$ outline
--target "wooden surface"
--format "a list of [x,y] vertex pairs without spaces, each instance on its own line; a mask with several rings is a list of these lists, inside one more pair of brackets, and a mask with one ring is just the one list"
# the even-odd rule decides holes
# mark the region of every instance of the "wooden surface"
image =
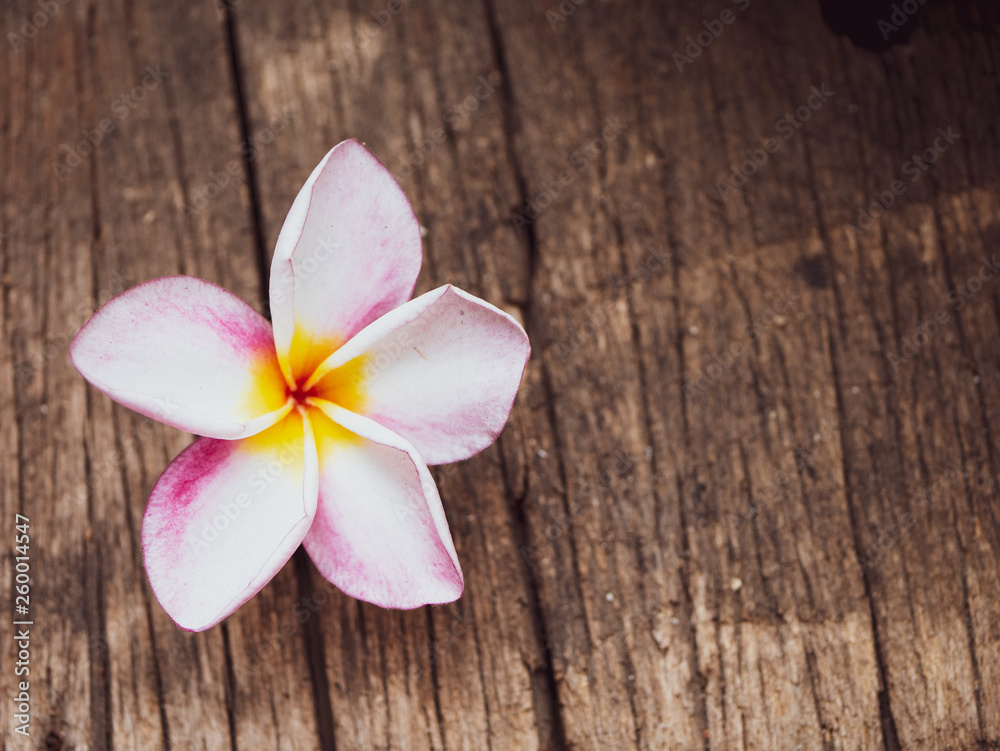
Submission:
[[[14,640],[0,648],[2,749],[1000,749],[1000,283],[989,269],[1000,256],[998,14],[991,2],[925,5],[886,41],[872,14],[858,21],[860,47],[814,2],[415,2],[124,2],[117,0],[4,1],[0,9],[0,263],[0,495],[4,592],[14,585],[14,513],[30,517],[32,582],[31,738],[13,733]],[[97,304],[153,276],[188,273],[220,283],[263,310],[270,252],[294,195],[326,150],[348,136],[362,139],[397,175],[427,233],[418,293],[450,281],[504,308],[525,322],[534,350],[510,423],[496,445],[470,461],[435,470],[467,582],[459,603],[409,612],[387,612],[336,593],[300,551],[265,590],[220,626],[200,635],[179,631],[153,599],[142,566],[138,529],[151,484],[191,437],[136,416],[89,387],[67,362],[68,341]],[[858,212],[898,182],[891,206],[861,232]],[[743,162],[761,156],[742,186],[720,187]],[[936,142],[940,147],[925,171],[911,160]]]

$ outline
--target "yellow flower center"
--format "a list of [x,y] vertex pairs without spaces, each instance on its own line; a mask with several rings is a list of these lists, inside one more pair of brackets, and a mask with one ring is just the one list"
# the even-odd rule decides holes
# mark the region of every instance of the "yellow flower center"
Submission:
[[[273,444],[276,437],[281,444],[286,444],[290,434],[296,436],[295,440],[302,440],[304,426],[301,418],[307,418],[318,448],[329,451],[344,443],[358,440],[357,436],[338,425],[323,413],[319,407],[322,402],[330,402],[357,414],[362,414],[366,403],[364,388],[366,366],[370,359],[368,355],[359,356],[315,379],[317,368],[340,346],[311,340],[308,347],[303,346],[304,338],[296,337],[291,360],[295,377],[294,385],[285,383],[284,402],[292,401],[293,410],[275,426],[265,432],[261,443]],[[267,382],[273,374],[268,373]]]
[[363,413],[367,400],[364,391],[365,372],[369,359],[368,355],[361,355],[330,371],[317,381],[306,395],[335,403],[352,412]]
[[364,387],[370,355],[363,354],[327,372],[316,370],[340,346],[340,342],[327,339],[320,341],[306,334],[297,334],[293,342],[290,360],[295,383],[290,383],[283,374],[272,349],[259,355],[255,369],[253,384],[246,395],[247,411],[253,414],[265,414],[286,407],[289,411],[276,424],[252,437],[250,445],[257,450],[282,453],[280,462],[284,464],[289,446],[297,443],[300,448],[305,428],[303,417],[308,419],[317,444],[331,448],[336,444],[357,440],[357,436],[340,427],[319,409],[322,402],[330,402],[357,414],[364,414],[367,400]]

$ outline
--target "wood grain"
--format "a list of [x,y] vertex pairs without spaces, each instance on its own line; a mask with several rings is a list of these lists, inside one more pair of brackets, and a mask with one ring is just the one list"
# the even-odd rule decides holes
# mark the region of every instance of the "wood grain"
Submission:
[[[819,3],[530,2],[381,0],[135,4],[121,0],[17,1],[0,8],[5,45],[0,73],[0,503],[4,540],[13,540],[15,512],[32,520],[32,737],[18,736],[5,709],[1,749],[805,749],[982,749],[1000,747],[1000,512],[997,505],[1000,369],[998,59],[998,12],[987,3],[928,4],[877,52],[829,29]],[[153,482],[191,437],[119,408],[81,379],[66,357],[72,335],[100,303],[142,280],[184,272],[215,281],[266,313],[267,265],[285,214],[304,179],[331,146],[350,137],[362,139],[399,179],[424,229],[424,262],[417,293],[451,282],[505,309],[525,324],[534,350],[511,418],[498,443],[470,461],[434,469],[467,581],[458,603],[402,613],[346,598],[323,580],[302,550],[252,602],[203,635],[179,631],[156,603],[143,572],[138,530]],[[15,692],[13,640],[0,650],[4,706]],[[0,559],[0,580],[14,584],[14,551]]]

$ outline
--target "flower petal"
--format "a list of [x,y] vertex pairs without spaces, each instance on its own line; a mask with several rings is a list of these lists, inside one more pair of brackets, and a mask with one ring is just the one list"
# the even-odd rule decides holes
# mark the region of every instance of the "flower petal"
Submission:
[[280,233],[271,264],[270,299],[276,349],[285,375],[292,384],[309,376],[315,366],[367,324],[410,298],[421,265],[421,242],[418,223],[403,192],[390,173],[365,147],[351,139],[333,148],[312,173],[294,201]]
[[275,423],[291,409],[284,380],[279,367],[268,322],[238,297],[215,285],[195,277],[179,276],[155,279],[128,290],[109,301],[80,329],[69,350],[74,365],[89,382],[119,403],[156,420],[192,433],[217,438],[234,439],[251,435]]
[[511,317],[485,301],[447,284],[395,309],[366,328],[319,367],[310,382],[319,396],[368,417],[409,441],[429,465],[468,459],[494,442],[508,418],[530,350],[526,331]]
[[236,442],[199,438],[171,463],[153,488],[143,519],[142,536],[145,565],[152,589],[166,612],[182,628],[198,632],[217,624],[260,590],[276,574],[303,540],[315,515],[318,486],[318,465],[310,423],[297,411],[263,433]]
[[388,608],[408,609],[454,601],[463,593],[464,581],[440,498],[430,472],[411,446],[390,431],[365,418],[323,400],[314,400],[310,414],[316,438],[320,465],[319,500],[315,520],[303,544],[322,575],[348,595]]

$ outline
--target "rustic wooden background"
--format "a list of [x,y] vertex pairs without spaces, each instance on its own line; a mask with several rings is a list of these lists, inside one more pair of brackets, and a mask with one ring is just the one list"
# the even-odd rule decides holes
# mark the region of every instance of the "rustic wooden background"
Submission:
[[[992,3],[908,4],[899,30],[877,26],[893,12],[811,2],[606,0],[368,1],[4,0],[0,8],[0,259],[0,494],[4,592],[10,592],[15,511],[30,516],[32,543],[32,737],[12,733],[13,641],[0,648],[3,749],[1000,749],[1000,438],[1000,284],[991,271],[999,250],[998,11]],[[294,195],[325,151],[348,136],[362,139],[397,174],[427,233],[419,292],[450,281],[507,309],[524,321],[535,351],[509,424],[498,444],[474,459],[436,472],[467,582],[459,603],[409,612],[386,612],[333,592],[300,552],[262,593],[220,626],[198,636],[177,630],[150,594],[137,542],[145,500],[157,475],[191,438],[128,413],[88,386],[67,361],[68,341],[98,303],[148,278],[185,272],[219,282],[263,310],[269,254]],[[858,230],[859,212],[899,182],[890,208]],[[718,185],[755,154],[741,187]]]

